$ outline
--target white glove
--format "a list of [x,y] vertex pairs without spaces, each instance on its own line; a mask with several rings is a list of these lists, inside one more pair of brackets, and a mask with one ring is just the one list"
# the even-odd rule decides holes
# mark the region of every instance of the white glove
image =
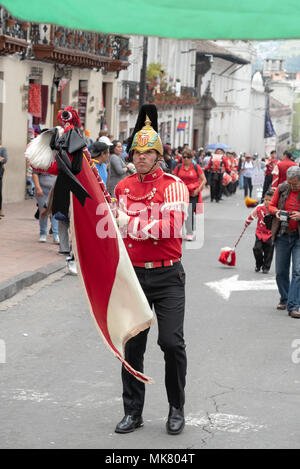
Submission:
[[132,174],[136,173],[136,169],[133,163],[131,163],[131,162],[127,164],[127,167],[130,173]]
[[117,224],[120,229],[125,228],[126,228],[130,220],[130,217],[123,212],[119,210],[118,211],[118,217],[116,219]]

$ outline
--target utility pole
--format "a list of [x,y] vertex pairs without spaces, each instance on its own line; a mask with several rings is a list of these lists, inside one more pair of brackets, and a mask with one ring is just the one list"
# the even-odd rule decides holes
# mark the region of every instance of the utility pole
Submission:
[[140,77],[139,92],[139,107],[140,109],[143,104],[145,104],[146,94],[146,82],[147,66],[148,46],[148,37],[144,36],[143,43],[143,59]]

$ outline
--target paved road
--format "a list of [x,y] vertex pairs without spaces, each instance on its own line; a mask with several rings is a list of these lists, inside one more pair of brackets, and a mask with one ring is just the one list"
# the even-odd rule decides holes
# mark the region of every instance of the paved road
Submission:
[[0,352],[6,345],[6,363],[0,364],[0,448],[166,448],[170,449],[227,448],[296,448],[300,446],[300,363],[300,322],[275,309],[278,298],[276,290],[233,291],[227,301],[206,284],[238,275],[238,280],[261,281],[274,278],[274,270],[267,276],[255,273],[252,252],[254,226],[250,227],[238,250],[238,266],[232,270],[217,263],[220,247],[233,245],[241,231],[247,212],[240,193],[220,204],[206,204],[204,249],[184,251],[184,264],[187,274],[187,307],[185,329],[188,358],[188,376],[186,394],[186,427],[182,435],[174,437],[165,434],[165,423],[168,407],[164,385],[162,354],[156,343],[157,330],[155,325],[150,335],[144,372],[155,379],[156,384],[148,386],[144,413],[145,427],[131,434],[121,436],[114,433],[115,424],[123,417],[121,395],[120,364],[104,346],[89,315],[85,299],[78,278],[58,273],[37,285],[0,304]]

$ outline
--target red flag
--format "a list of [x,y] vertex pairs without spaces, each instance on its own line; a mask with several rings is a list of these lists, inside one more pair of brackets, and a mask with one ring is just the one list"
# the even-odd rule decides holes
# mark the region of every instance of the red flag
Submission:
[[153,322],[153,313],[146,298],[137,278],[118,229],[113,215],[96,178],[93,173],[86,158],[84,158],[81,172],[77,177],[92,198],[87,198],[83,207],[73,195],[72,240],[78,269],[88,300],[91,313],[96,322],[97,327],[107,345],[115,355],[124,364],[125,368],[139,380],[145,382],[153,382],[150,378],[132,368],[125,360],[124,348],[127,341],[141,331],[147,329]]

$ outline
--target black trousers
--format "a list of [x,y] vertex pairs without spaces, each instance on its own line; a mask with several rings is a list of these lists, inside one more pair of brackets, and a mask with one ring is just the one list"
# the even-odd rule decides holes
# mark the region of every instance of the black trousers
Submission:
[[[185,401],[185,395],[184,391],[186,379],[186,372],[187,364],[183,328],[185,304],[185,274],[180,261],[171,266],[152,269],[135,268],[136,273],[150,306],[154,307],[157,318],[158,328],[158,344],[164,353],[165,369],[165,385],[169,404],[178,408],[183,406]],[[145,395],[145,384],[137,380],[122,366],[123,397],[124,413],[136,416],[142,415]],[[143,372],[144,356],[149,328],[128,341],[125,348],[125,359],[137,370]]]
[[271,175],[266,175],[264,181],[262,196],[262,203],[264,198],[264,197],[266,193],[270,188],[272,184],[273,178],[273,176]]
[[195,213],[198,201],[198,196],[193,197],[191,196],[190,195],[189,201],[188,216],[186,222],[186,232],[188,235],[192,235],[196,227],[195,226]]
[[213,173],[215,172],[211,173],[211,184],[210,182],[211,190],[211,201],[215,200],[218,201],[221,199],[222,192],[223,188],[222,184],[223,174],[219,173]]
[[256,236],[256,241],[253,250],[254,255],[256,262],[256,266],[257,268],[261,268],[269,270],[270,269],[273,257],[274,249],[274,248],[271,237],[268,241],[264,242],[261,240]]

